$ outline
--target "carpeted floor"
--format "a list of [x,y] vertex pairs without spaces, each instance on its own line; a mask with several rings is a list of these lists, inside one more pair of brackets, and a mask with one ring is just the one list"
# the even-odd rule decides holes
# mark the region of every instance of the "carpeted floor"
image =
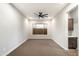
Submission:
[[69,53],[62,48],[56,43],[52,40],[50,39],[30,39],[28,40],[19,47],[9,54],[8,56],[67,56],[68,54]]

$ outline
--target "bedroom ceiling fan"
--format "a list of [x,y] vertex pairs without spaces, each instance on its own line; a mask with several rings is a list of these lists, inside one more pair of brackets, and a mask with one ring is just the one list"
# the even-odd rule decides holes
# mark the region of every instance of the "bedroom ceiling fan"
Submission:
[[43,12],[38,12],[38,14],[36,13],[33,14],[40,18],[43,18],[48,17],[48,14],[44,14]]

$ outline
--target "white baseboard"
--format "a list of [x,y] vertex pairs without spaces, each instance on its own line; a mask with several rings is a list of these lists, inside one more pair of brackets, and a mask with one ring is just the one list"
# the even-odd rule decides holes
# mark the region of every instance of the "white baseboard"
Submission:
[[14,47],[7,52],[3,55],[1,56],[6,56],[10,53],[21,45],[26,41],[29,39],[26,39],[24,40]]
[[60,43],[55,40],[54,40],[57,44],[65,50],[69,50],[67,48],[63,47]]
[[41,37],[43,38],[39,37],[41,38],[35,37],[30,37],[27,39],[52,39],[49,37]]
[[79,55],[79,49],[78,51],[78,57]]

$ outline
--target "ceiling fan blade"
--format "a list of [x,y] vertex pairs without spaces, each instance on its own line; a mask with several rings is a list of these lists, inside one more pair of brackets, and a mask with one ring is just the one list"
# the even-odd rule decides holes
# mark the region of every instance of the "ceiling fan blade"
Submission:
[[48,17],[48,15],[43,15],[44,17]]
[[48,14],[45,14],[42,16],[47,17],[48,17]]
[[44,17],[48,17],[48,15],[44,15]]
[[38,13],[42,15],[44,13],[40,12]]
[[43,15],[47,15],[49,14],[45,14]]
[[38,14],[34,13],[34,14],[38,16]]
[[39,14],[34,13],[35,16],[38,17],[39,17]]

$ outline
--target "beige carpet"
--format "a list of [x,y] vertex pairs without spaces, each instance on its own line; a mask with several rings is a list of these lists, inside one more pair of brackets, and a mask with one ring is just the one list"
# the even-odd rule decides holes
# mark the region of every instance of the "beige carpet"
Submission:
[[56,43],[52,40],[50,39],[30,39],[28,40],[15,50],[8,55],[9,56],[67,56],[69,54]]

